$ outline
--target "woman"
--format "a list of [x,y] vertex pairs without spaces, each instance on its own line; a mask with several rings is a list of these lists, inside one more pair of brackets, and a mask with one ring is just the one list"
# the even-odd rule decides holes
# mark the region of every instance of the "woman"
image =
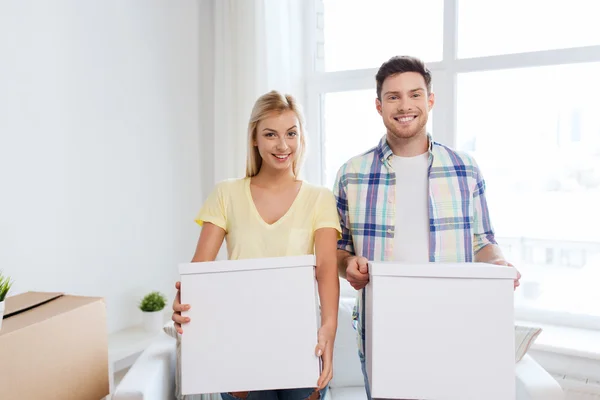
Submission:
[[[339,295],[336,254],[337,242],[341,231],[334,196],[328,189],[311,185],[297,178],[305,150],[305,137],[301,110],[292,96],[272,91],[258,98],[254,106],[249,123],[246,177],[242,179],[230,180],[219,183],[207,199],[196,218],[196,222],[203,226],[192,262],[211,261],[215,259],[223,241],[227,237],[228,259],[241,259],[316,254],[316,275],[321,305],[321,326],[315,351],[322,359],[323,369],[315,388],[305,388],[222,394],[224,400],[242,399],[251,400],[312,400],[324,397],[327,386],[332,377],[333,348],[337,326],[337,318]],[[190,320],[181,316],[181,311],[189,309],[189,305],[180,304],[179,290],[173,305],[173,320],[179,333],[183,332],[181,326]]]

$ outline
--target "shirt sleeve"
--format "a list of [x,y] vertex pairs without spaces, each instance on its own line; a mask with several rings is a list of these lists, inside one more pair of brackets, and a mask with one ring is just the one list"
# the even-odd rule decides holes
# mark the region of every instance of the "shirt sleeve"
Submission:
[[205,201],[195,219],[196,223],[201,226],[206,222],[211,223],[227,231],[227,220],[224,190],[224,185],[221,183],[216,186]]
[[338,233],[338,239],[341,238],[341,228],[335,200],[332,191],[324,187],[319,195],[319,199],[316,207],[314,225],[314,231],[323,228],[334,228]]
[[350,230],[349,214],[347,194],[346,164],[339,169],[335,182],[333,191],[341,229],[341,237],[338,241],[338,249],[346,251],[354,256],[355,252],[352,236]]
[[490,244],[497,244],[493,227],[491,221],[485,194],[486,190],[486,184],[482,174],[475,160],[472,160],[476,181],[476,185],[473,194],[474,219],[473,228],[473,248],[474,254],[478,253],[481,249]]

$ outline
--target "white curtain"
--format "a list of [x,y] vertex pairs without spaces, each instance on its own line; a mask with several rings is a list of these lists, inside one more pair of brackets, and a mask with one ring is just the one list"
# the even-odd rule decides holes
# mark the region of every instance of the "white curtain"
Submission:
[[[253,104],[259,96],[273,89],[294,95],[301,104],[305,98],[303,79],[305,60],[302,51],[304,0],[200,0],[200,100],[200,139],[202,197],[206,198],[217,182],[231,178],[244,177],[247,141],[247,124]],[[220,395],[187,396],[185,400],[220,400]],[[225,258],[224,245],[217,259]]]
[[302,103],[304,99],[304,88],[302,80],[305,65],[302,53],[303,8],[306,3],[301,0],[201,0],[200,54],[201,76],[200,82],[201,128],[202,181],[203,197],[207,196],[214,184],[224,179],[243,177],[247,142],[247,124],[253,104],[259,96],[273,89],[293,94]]

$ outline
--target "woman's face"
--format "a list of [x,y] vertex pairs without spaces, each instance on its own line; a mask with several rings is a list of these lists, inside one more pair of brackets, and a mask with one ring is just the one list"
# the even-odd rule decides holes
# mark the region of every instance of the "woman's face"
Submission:
[[301,149],[300,137],[301,133],[298,119],[295,113],[290,110],[280,113],[274,112],[259,122],[257,126],[256,138],[254,143],[257,148],[262,159],[261,169],[266,168],[277,170],[284,170],[293,168],[293,162],[297,157],[296,153]]

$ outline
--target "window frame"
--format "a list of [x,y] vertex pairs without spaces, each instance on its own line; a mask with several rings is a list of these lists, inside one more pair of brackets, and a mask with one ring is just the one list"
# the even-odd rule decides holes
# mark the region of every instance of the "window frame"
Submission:
[[[432,73],[433,88],[438,106],[432,116],[433,135],[436,140],[451,147],[456,147],[457,129],[457,75],[463,73],[530,67],[540,67],[583,63],[600,62],[600,45],[496,55],[470,58],[458,58],[458,0],[443,0],[443,52],[441,61],[426,63]],[[325,72],[323,66],[323,41],[324,11],[323,0],[313,0],[306,3],[305,26],[306,28],[304,50],[306,55],[305,103],[306,126],[310,141],[310,148],[304,169],[305,178],[312,183],[322,185],[326,182],[324,174],[324,118],[323,95],[327,93],[372,89],[375,98],[374,78],[377,68]],[[600,317],[582,314],[574,314],[526,308],[515,308],[515,318],[524,320],[600,330]]]

